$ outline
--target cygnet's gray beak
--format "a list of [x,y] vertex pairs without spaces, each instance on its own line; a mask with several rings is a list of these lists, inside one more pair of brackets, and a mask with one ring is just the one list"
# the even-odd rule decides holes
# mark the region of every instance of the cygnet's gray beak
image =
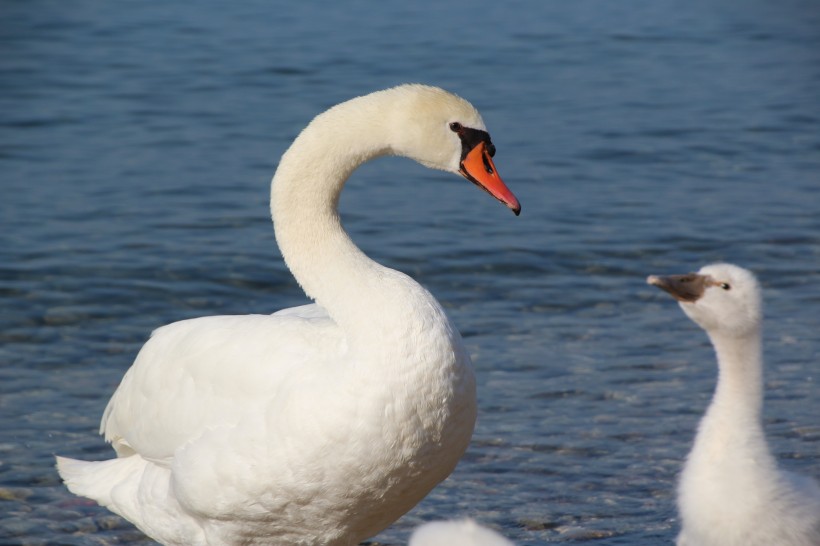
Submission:
[[647,283],[663,290],[673,296],[676,300],[684,302],[694,302],[702,297],[707,286],[708,277],[694,273],[683,275],[660,276],[652,275],[647,278]]

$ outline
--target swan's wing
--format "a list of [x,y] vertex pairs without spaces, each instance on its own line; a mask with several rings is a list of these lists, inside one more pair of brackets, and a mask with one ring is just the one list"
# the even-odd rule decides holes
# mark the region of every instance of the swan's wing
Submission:
[[328,313],[323,307],[315,303],[283,309],[274,313],[272,316],[281,317],[288,316],[301,318],[306,320],[317,321],[330,320]]
[[276,398],[286,398],[307,381],[331,379],[339,368],[337,364],[346,350],[344,339],[335,323],[317,306],[305,306],[273,315],[218,316],[181,321],[159,328],[145,344],[109,402],[102,418],[101,431],[121,456],[136,452],[157,464],[169,465],[177,449],[196,440],[209,431],[221,427],[234,427],[264,414],[271,414],[273,405],[287,403]]

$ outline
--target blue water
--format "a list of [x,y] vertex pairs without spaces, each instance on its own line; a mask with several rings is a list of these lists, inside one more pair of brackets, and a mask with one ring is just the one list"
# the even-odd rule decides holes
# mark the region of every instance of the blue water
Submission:
[[381,544],[404,545],[411,528],[423,521],[472,515],[523,545],[569,542],[640,546],[670,544],[677,530],[674,483],[715,380],[714,358],[704,335],[663,294],[643,284],[647,274],[686,272],[720,259],[754,269],[764,285],[766,306],[766,429],[774,451],[786,468],[820,477],[820,37],[820,10],[815,1],[681,2],[662,0],[543,2],[536,0],[441,2],[230,3],[68,2],[3,2],[0,19],[0,545],[151,544],[124,520],[66,492],[53,468],[53,453],[98,460],[113,454],[95,432],[106,401],[151,330],[172,321],[202,315],[269,312],[305,301],[276,250],[267,204],[270,180],[282,151],[315,113],[353,96],[412,80],[439,85],[462,95],[480,108],[498,149],[495,165],[523,204],[519,218],[464,181],[399,159],[383,159],[358,171],[341,197],[344,222],[358,244],[380,262],[413,275],[439,298],[461,330],[478,370],[480,414],[472,445],[454,474],[406,516],[373,540]]

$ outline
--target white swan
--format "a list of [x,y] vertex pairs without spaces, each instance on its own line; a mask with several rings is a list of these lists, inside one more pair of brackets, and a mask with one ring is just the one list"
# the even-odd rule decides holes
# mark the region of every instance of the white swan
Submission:
[[463,520],[430,522],[417,527],[411,536],[408,546],[515,546],[512,542],[493,530],[482,526],[470,519]]
[[434,87],[407,85],[349,100],[314,118],[284,154],[272,182],[271,207],[277,240],[287,265],[314,304],[267,315],[221,316],[181,321],[156,330],[126,374],[103,414],[101,430],[119,458],[95,463],[58,458],[58,469],[70,491],[93,499],[131,521],[145,533],[166,545],[352,545],[381,531],[420,501],[432,488],[450,474],[470,441],[476,415],[475,384],[471,363],[458,332],[433,296],[406,275],[374,263],[355,246],[341,226],[336,204],[345,181],[358,165],[383,154],[407,156],[429,167],[462,174],[519,213],[520,205],[498,176],[491,158],[495,151],[479,113],[465,100]]
[[767,445],[761,421],[763,398],[763,365],[761,345],[761,294],[755,277],[747,270],[728,264],[715,264],[703,268],[697,273],[664,277],[650,276],[646,281],[668,292],[678,300],[686,315],[706,331],[716,351],[719,371],[717,385],[712,402],[700,423],[697,436],[682,473],[678,489],[678,506],[682,527],[676,543],[680,546],[820,546],[820,487],[812,480],[780,470]]

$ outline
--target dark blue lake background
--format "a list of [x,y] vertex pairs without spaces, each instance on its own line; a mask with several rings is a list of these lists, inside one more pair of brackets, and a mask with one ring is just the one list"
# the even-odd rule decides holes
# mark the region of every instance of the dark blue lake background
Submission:
[[413,275],[438,297],[462,332],[478,370],[480,415],[473,443],[456,471],[422,503],[373,541],[398,546],[421,521],[472,515],[523,545],[569,542],[639,546],[670,544],[677,531],[673,485],[715,381],[714,359],[705,336],[668,298],[643,283],[647,274],[687,272],[713,261],[731,261],[757,272],[766,290],[766,429],[774,450],[786,468],[820,477],[820,8],[816,2],[626,0],[419,2],[71,2],[31,0],[0,4],[0,545],[151,544],[128,523],[63,488],[53,467],[53,453],[98,460],[114,454],[95,431],[108,398],[152,329],[175,320],[212,314],[267,313],[305,301],[276,249],[268,211],[269,182],[282,152],[313,115],[347,98],[405,82],[435,83],[467,98],[481,110],[498,150],[495,164],[524,207],[519,218],[463,180],[392,157],[364,167],[349,182],[341,203],[346,226],[359,245],[378,261]]

